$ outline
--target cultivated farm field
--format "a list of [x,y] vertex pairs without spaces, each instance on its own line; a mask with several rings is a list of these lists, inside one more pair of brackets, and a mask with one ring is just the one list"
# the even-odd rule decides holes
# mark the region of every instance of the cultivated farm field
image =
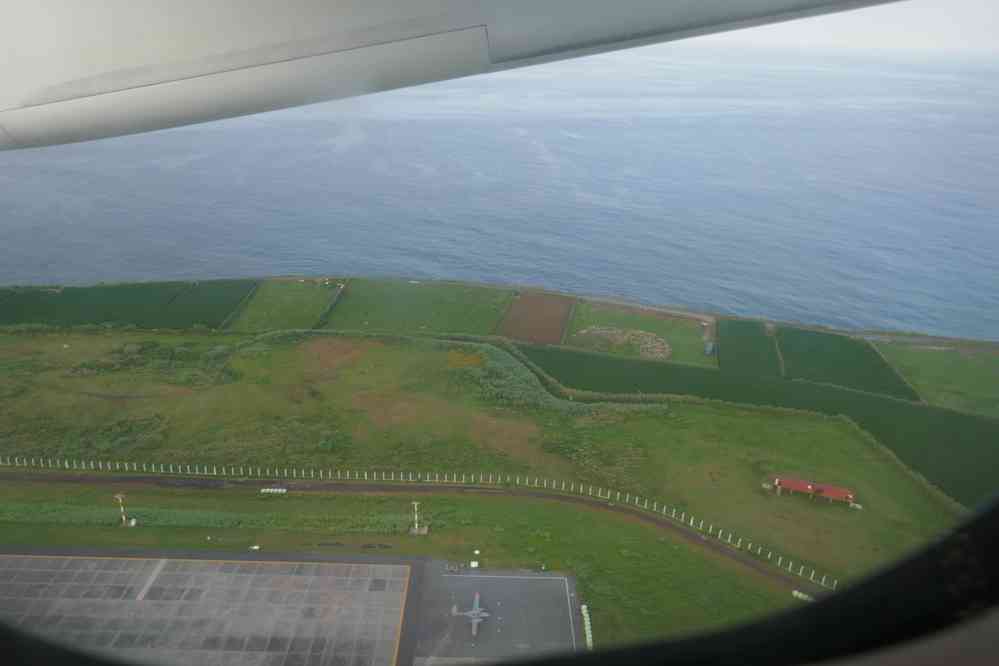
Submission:
[[255,280],[212,280],[191,283],[179,282],[145,283],[45,289],[41,288],[8,288],[0,290],[7,293],[0,312],[0,324],[43,324],[62,327],[96,324],[129,324],[144,328],[188,329],[196,325],[218,328],[256,285]]
[[526,291],[516,295],[499,328],[498,334],[522,341],[543,344],[558,344],[562,338],[575,300],[569,297],[544,292]]
[[101,323],[128,323],[147,328],[165,327],[176,320],[167,314],[167,308],[179,294],[191,287],[187,282],[165,282],[83,287],[40,288],[0,288],[0,324],[8,325],[27,324],[43,324],[55,326],[72,326]]
[[870,343],[864,340],[843,335],[785,326],[780,326],[777,331],[777,338],[785,365],[785,374],[790,379],[802,379],[839,385],[849,388],[892,396],[906,400],[919,401],[919,397],[880,356]]
[[671,350],[670,361],[713,367],[717,367],[716,356],[704,354],[703,326],[699,320],[656,311],[625,306],[579,301],[574,310],[566,341],[567,345],[581,348],[633,357],[643,356],[641,350],[634,342],[615,343],[609,337],[584,333],[595,329],[616,329],[620,331],[640,331],[657,336],[668,344]]
[[335,279],[271,279],[261,283],[249,302],[229,326],[229,330],[240,332],[259,332],[273,330],[304,329],[313,328],[327,309],[338,288],[339,281]]
[[719,335],[718,363],[722,371],[730,375],[737,375],[749,377],[782,377],[780,362],[774,337],[769,335],[764,324],[757,321],[729,319],[720,319],[718,323]]
[[380,332],[403,334],[439,333],[482,335],[491,334],[503,316],[513,295],[511,290],[448,282],[359,279],[351,279],[330,317],[326,327],[331,329]]

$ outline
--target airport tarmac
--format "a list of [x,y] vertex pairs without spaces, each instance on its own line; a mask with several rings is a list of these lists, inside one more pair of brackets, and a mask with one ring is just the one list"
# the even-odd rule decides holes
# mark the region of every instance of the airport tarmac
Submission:
[[[574,580],[561,574],[470,569],[431,559],[351,556],[225,555],[131,552],[127,555],[46,553],[42,554],[0,554],[0,621],[69,646],[141,663],[228,666],[396,666],[492,662],[577,649],[582,640]],[[469,610],[477,592],[488,615],[473,638],[469,620],[452,612]]]

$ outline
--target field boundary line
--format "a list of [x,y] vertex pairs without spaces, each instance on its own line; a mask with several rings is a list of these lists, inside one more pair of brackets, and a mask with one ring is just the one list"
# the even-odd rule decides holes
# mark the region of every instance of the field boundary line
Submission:
[[775,347],[779,363],[780,375],[781,379],[787,379],[786,365],[781,348],[776,328],[774,334],[771,336]]
[[567,341],[571,327],[579,301],[579,298],[574,298],[567,314],[563,327],[562,334],[560,338],[560,345],[565,345]]
[[327,325],[335,307],[344,292],[348,289],[350,282],[350,278],[345,278],[343,282],[338,282],[338,286],[329,303],[319,317],[310,330],[315,330],[322,329]]
[[264,280],[257,280],[248,292],[239,302],[224,320],[222,321],[217,330],[227,330],[231,324],[235,322],[238,317],[245,309],[256,294],[257,290]]
[[188,285],[183,289],[181,289],[168,300],[164,307],[168,308],[183,294],[193,289],[195,283],[193,281],[185,283]]
[[512,289],[509,301],[495,324],[491,333],[493,335],[500,336],[503,325],[515,301],[520,295],[520,289]]
[[719,552],[739,551],[742,558],[774,566],[786,575],[799,577],[820,588],[836,590],[840,579],[818,572],[814,565],[779,552],[757,540],[742,536],[711,521],[696,517],[685,508],[654,500],[646,496],[577,481],[499,472],[471,472],[386,469],[344,469],[291,466],[145,462],[72,459],[31,456],[0,456],[0,467],[17,468],[65,473],[121,478],[166,478],[213,481],[304,485],[307,491],[309,484],[330,485],[377,486],[386,489],[397,487],[481,490],[491,489],[554,499],[571,497],[578,501],[601,505],[644,516],[655,516],[656,520],[682,529],[683,533],[720,546]]
[[895,365],[888,360],[875,343],[865,338],[854,338],[863,342],[873,349],[875,353],[896,376],[919,398],[918,402],[925,404],[929,404],[919,391],[913,386]]

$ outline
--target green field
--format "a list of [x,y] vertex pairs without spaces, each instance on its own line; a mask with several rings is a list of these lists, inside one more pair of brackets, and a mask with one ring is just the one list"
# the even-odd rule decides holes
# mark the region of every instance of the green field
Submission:
[[190,283],[181,282],[147,283],[50,289],[30,288],[0,289],[0,293],[7,292],[0,309],[0,325],[41,324],[64,327],[91,324],[129,324],[144,328],[188,329],[197,325],[218,328],[256,284],[254,280],[212,280]]
[[835,384],[849,388],[892,396],[906,400],[919,401],[919,397],[881,357],[867,341],[842,335],[780,325],[777,332],[778,343],[785,363],[785,373],[788,378]]
[[633,357],[641,356],[639,345],[629,340],[618,342],[608,337],[589,334],[580,335],[580,332],[592,327],[612,328],[624,331],[643,331],[657,336],[670,344],[672,361],[714,367],[716,363],[715,357],[705,355],[701,323],[695,320],[613,305],[578,301],[570,323],[566,345]]
[[331,329],[384,332],[404,334],[425,333],[452,333],[486,335],[491,334],[502,318],[513,297],[513,291],[457,283],[354,279],[349,282],[326,326]]
[[44,324],[58,326],[72,326],[99,323],[127,323],[149,328],[165,327],[172,321],[166,310],[170,303],[191,286],[188,282],[167,282],[85,287],[44,288],[13,288],[1,289],[0,325],[25,324]]
[[[952,523],[953,515],[851,425],[827,417],[706,405],[595,406],[554,399],[519,361],[492,345],[348,337],[325,334],[250,337],[214,334],[174,336],[116,332],[104,334],[0,335],[0,371],[7,390],[0,416],[0,453],[159,462],[313,466],[330,468],[515,473],[584,481],[676,504],[838,577],[854,576],[900,555]],[[874,503],[861,513],[788,500],[776,503],[758,487],[769,474],[793,472],[854,485]],[[676,368],[719,376],[717,371],[674,364]],[[623,363],[642,362],[585,353]],[[872,475],[885,479],[879,488]]]
[[207,281],[195,282],[191,288],[181,293],[167,308],[167,314],[176,322],[168,328],[188,328],[198,325],[206,326],[210,328],[219,328],[240,303],[246,298],[258,283],[254,280],[213,280]]
[[999,470],[999,420],[806,381],[745,377],[686,365],[617,358],[612,356],[553,347],[533,347],[524,345],[520,347],[530,360],[565,386],[586,391],[615,394],[656,394],[691,395],[734,403],[781,407],[833,415],[846,415],[872,435],[913,470],[965,506],[971,507],[991,497],[999,486],[996,475],[981,470]]
[[257,332],[273,330],[304,329],[313,328],[327,309],[337,289],[337,280],[329,281],[318,279],[299,280],[285,279],[275,279],[262,282],[247,305],[227,328],[239,332]]
[[780,377],[782,372],[774,338],[768,334],[762,322],[746,320],[722,319],[718,321],[719,336],[718,359],[719,366],[726,374],[750,377]]
[[914,385],[927,402],[944,407],[983,414],[999,418],[999,351],[975,348],[962,348],[956,345],[939,349],[941,345],[893,343],[882,342],[877,344],[880,351],[909,382]]
[[[542,500],[445,495],[421,496],[422,508],[432,527],[429,537],[416,539],[403,535],[411,511],[407,495],[292,494],[286,497],[262,497],[254,490],[197,491],[124,484],[108,486],[6,482],[0,488],[0,519],[6,544],[194,549],[199,550],[245,551],[249,545],[261,545],[261,552],[319,552],[326,554],[360,549],[366,543],[391,547],[377,550],[380,555],[432,555],[457,560],[467,559],[474,548],[480,549],[484,566],[565,571],[577,577],[579,593],[591,609],[598,646],[681,635],[742,621],[792,604],[790,593],[728,561],[691,547],[654,528],[608,513]],[[141,524],[133,529],[116,528],[117,510],[108,493],[124,491],[129,511]]]

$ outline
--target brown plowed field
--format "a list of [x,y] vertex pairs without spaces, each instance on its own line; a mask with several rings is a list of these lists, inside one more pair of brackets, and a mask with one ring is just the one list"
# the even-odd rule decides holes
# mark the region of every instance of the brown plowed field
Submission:
[[575,299],[569,297],[541,292],[520,292],[515,298],[500,325],[499,334],[518,340],[541,344],[560,344]]

